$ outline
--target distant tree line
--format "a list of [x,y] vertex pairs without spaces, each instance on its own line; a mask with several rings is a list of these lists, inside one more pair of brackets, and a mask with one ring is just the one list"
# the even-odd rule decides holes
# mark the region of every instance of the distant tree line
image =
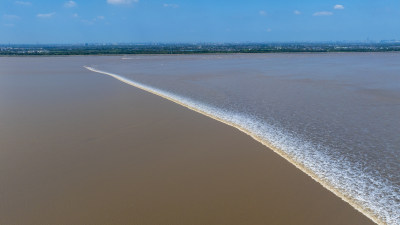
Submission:
[[381,52],[400,51],[400,42],[394,42],[392,43],[251,43],[247,44],[243,43],[239,44],[154,44],[112,44],[58,45],[0,45],[0,55],[12,56],[25,55],[112,55],[135,54],[201,54],[224,53],[286,53],[315,52]]

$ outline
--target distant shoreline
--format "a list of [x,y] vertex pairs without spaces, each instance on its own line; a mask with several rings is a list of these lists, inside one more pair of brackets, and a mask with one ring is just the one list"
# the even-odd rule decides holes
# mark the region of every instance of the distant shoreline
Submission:
[[400,49],[395,51],[347,51],[325,52],[246,52],[248,53],[242,52],[214,52],[208,53],[210,52],[204,53],[127,53],[109,54],[105,53],[93,54],[0,54],[0,58],[3,57],[52,57],[85,56],[123,56],[146,55],[201,55],[215,55],[222,54],[220,55],[239,54],[322,54],[345,53],[343,54],[360,53],[400,53]]
[[268,44],[264,43],[260,44],[255,43],[247,44],[120,44],[112,45],[114,44],[72,45],[0,45],[0,56],[57,56],[80,55],[135,55],[142,54],[146,55],[159,54],[183,54],[187,55],[194,54],[235,54],[280,53],[329,53],[336,52],[340,53],[369,52],[400,52],[400,42],[392,42],[390,43],[280,43]]

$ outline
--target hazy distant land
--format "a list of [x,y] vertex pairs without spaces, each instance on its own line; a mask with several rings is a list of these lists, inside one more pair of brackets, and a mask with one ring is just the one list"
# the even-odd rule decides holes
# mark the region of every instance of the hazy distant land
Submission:
[[72,44],[68,45],[62,44],[53,45],[47,44],[23,45],[16,45],[12,44],[4,45],[0,45],[0,55],[4,55],[8,56],[15,55],[107,55],[130,54],[184,54],[229,53],[276,53],[283,52],[287,53],[294,52],[385,52],[400,51],[400,41],[382,41],[377,43],[362,42],[358,43],[335,42],[313,43],[303,42],[305,43],[208,43],[186,44],[185,43],[171,44],[154,43],[148,44],[102,44]]

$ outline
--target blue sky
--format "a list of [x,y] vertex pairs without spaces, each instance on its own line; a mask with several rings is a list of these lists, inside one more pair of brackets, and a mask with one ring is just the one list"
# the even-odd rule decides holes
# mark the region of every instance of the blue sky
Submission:
[[279,0],[275,1],[267,0],[229,0],[112,0],[76,0],[72,1],[62,0],[0,0],[0,43],[33,43],[58,43],[63,44],[72,43],[171,42],[261,42],[284,41],[354,41],[400,39],[400,0]]

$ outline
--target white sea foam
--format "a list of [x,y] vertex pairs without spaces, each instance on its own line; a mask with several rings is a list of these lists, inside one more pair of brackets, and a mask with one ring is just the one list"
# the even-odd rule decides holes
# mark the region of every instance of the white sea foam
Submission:
[[299,139],[295,134],[248,115],[232,112],[225,109],[217,108],[201,102],[163,90],[140,83],[115,74],[95,69],[95,68],[85,66],[85,68],[91,71],[107,75],[128,84],[159,96],[232,126],[242,131],[268,147],[286,159],[328,189],[378,224],[400,224],[400,187],[397,186],[382,178],[374,176],[363,171],[354,163],[348,161],[344,158],[334,153],[327,154],[329,149],[319,145]]

